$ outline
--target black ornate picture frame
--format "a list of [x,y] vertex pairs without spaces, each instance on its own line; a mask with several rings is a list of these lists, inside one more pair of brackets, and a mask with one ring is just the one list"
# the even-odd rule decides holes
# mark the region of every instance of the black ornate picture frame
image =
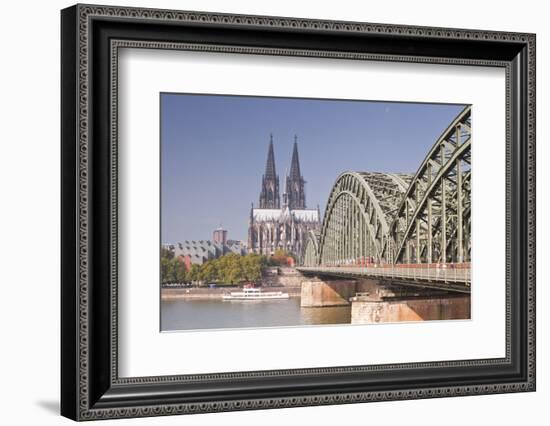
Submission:
[[[529,391],[535,391],[535,34],[299,19],[85,5],[76,5],[61,12],[62,90],[62,169],[61,396],[61,414],[75,420],[84,420],[257,409]],[[117,179],[117,51],[122,47],[189,50],[304,57],[500,67],[506,71],[506,354],[505,358],[398,364],[364,365],[192,375],[120,378],[118,374],[117,269],[118,192]]]

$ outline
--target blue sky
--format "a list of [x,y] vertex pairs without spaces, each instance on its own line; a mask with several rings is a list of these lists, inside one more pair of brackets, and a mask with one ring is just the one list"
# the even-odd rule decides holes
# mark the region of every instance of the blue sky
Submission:
[[464,106],[458,105],[306,99],[177,94],[161,93],[161,243],[172,243],[188,239],[212,239],[212,230],[221,224],[228,230],[228,238],[246,240],[248,219],[251,203],[257,206],[266,159],[270,133],[273,134],[276,168],[280,181],[280,193],[284,191],[285,176],[290,166],[294,135],[297,135],[301,170],[306,182],[306,202],[308,208],[315,208],[319,203],[322,213],[330,190],[337,176],[345,170],[414,173],[437,138]]

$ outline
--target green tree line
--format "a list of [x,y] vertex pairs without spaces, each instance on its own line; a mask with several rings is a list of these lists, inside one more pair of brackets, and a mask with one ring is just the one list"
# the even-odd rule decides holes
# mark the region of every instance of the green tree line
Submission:
[[215,282],[230,284],[236,284],[248,281],[258,281],[261,277],[263,268],[267,266],[276,266],[285,265],[288,255],[282,251],[277,251],[274,255],[269,257],[256,254],[248,254],[244,256],[233,253],[226,254],[216,259],[209,260],[201,265],[197,264],[192,264],[188,272],[183,261],[175,257],[172,251],[162,248],[161,251],[161,276],[163,284],[170,283],[183,283],[195,281],[201,281],[206,283]]

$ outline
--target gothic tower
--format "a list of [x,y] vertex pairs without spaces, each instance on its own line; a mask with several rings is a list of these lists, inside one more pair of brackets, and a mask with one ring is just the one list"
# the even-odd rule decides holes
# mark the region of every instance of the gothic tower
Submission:
[[262,185],[259,202],[259,209],[280,209],[279,184],[279,179],[276,173],[272,135],[270,135],[270,140],[266,165],[265,173],[262,178]]
[[285,201],[290,210],[299,210],[306,209],[305,192],[305,181],[301,175],[298,152],[297,137],[295,137],[290,172],[286,178],[285,197]]

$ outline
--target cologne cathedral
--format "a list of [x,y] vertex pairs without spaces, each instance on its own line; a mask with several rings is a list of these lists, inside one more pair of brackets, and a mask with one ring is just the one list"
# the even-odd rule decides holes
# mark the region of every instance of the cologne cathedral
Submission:
[[271,256],[277,249],[282,249],[293,254],[299,259],[302,254],[302,250],[306,242],[308,231],[317,231],[320,226],[320,215],[319,208],[313,209],[306,209],[305,180],[301,174],[298,153],[298,146],[296,136],[294,143],[290,171],[285,180],[285,189],[282,195],[282,204],[279,193],[279,177],[276,173],[273,140],[271,135],[268,151],[266,167],[262,180],[258,209],[252,205],[250,213],[248,236],[248,246],[249,252]]

